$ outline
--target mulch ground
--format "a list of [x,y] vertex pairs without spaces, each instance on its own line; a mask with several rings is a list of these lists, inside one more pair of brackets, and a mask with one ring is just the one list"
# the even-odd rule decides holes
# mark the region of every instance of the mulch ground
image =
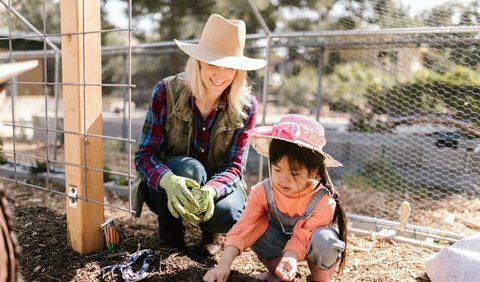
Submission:
[[[66,232],[65,197],[60,195],[8,182],[2,181],[7,191],[7,198],[14,215],[14,229],[20,249],[19,261],[21,276],[24,281],[102,281],[102,267],[122,262],[131,254],[140,249],[151,249],[154,255],[154,259],[149,268],[150,275],[143,281],[201,281],[206,271],[215,265],[219,257],[209,258],[199,254],[193,247],[191,251],[175,252],[159,249],[156,216],[144,207],[142,218],[135,218],[125,211],[106,207],[105,217],[113,217],[120,234],[121,241],[117,249],[112,252],[102,251],[85,255],[79,255],[68,246]],[[425,273],[423,261],[436,251],[412,245],[357,236],[351,234],[349,238],[348,261],[345,271],[339,281],[430,281]],[[266,271],[252,251],[247,250],[235,260],[229,281],[258,281],[251,277],[252,273]],[[198,242],[200,234],[196,226],[187,225],[186,241],[192,245]],[[295,281],[304,281],[309,272],[305,262],[301,262]],[[125,205],[127,200],[111,195],[107,195],[106,202],[113,205]],[[105,281],[122,281],[118,278],[106,277]]]
[[[189,251],[175,252],[159,249],[157,217],[145,207],[141,218],[135,218],[126,211],[105,207],[105,218],[113,217],[120,235],[120,245],[112,252],[104,250],[84,255],[74,252],[68,244],[66,228],[65,196],[6,181],[0,179],[0,186],[5,186],[8,203],[14,218],[14,231],[16,235],[20,252],[18,258],[21,281],[121,281],[120,277],[107,277],[103,280],[101,268],[123,262],[131,254],[140,249],[150,249],[155,257],[148,269],[149,275],[144,281],[202,281],[203,275],[218,262],[219,257],[209,258],[201,254],[193,247]],[[337,187],[348,212],[392,220],[398,220],[398,207],[402,201],[407,200],[412,204],[412,212],[408,223],[465,234],[479,233],[478,224],[480,220],[480,198],[455,195],[434,199],[420,199],[414,195],[400,194],[394,188],[392,193],[359,190],[352,187]],[[430,281],[425,272],[424,261],[437,252],[429,248],[386,240],[382,240],[374,236],[359,236],[351,233],[348,238],[347,263],[344,271],[338,281]],[[250,274],[266,271],[252,251],[248,250],[235,259],[229,281],[257,281]],[[104,159],[113,171],[127,173],[128,159],[124,155],[104,153]],[[16,149],[27,155],[46,157],[44,149],[33,143],[16,144]],[[195,225],[187,225],[186,242],[194,247],[200,241],[200,232]],[[107,194],[104,201],[111,206],[128,208],[128,200],[112,194]],[[305,262],[301,262],[295,281],[304,281],[309,272]],[[60,148],[58,153],[60,160],[64,152]],[[19,158],[21,161],[32,162],[32,160]],[[45,183],[37,183],[41,187],[45,187]],[[9,148],[5,142],[3,148]],[[135,264],[136,270],[141,266]]]

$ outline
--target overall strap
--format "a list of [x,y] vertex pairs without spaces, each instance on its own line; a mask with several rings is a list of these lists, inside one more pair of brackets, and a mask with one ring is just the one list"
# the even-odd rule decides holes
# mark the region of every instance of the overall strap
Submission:
[[306,207],[303,215],[289,217],[282,212],[277,209],[276,208],[274,201],[273,193],[269,177],[263,181],[264,189],[266,195],[267,203],[267,209],[268,207],[270,221],[272,221],[285,227],[286,230],[290,232],[293,231],[293,227],[299,220],[303,220],[309,217],[314,210],[320,200],[328,193],[327,189],[322,188],[317,190],[312,198]]
[[311,199],[304,212],[304,216],[308,217],[313,211],[316,206],[323,196],[328,192],[326,188],[321,188],[316,191],[314,197]]
[[277,209],[274,202],[273,191],[269,177],[263,181],[264,189],[267,201],[267,206],[269,217],[269,221],[277,225],[285,227],[288,232],[292,231],[295,223],[295,219],[288,217],[282,212]]
[[263,182],[263,184],[266,196],[267,201],[267,205],[269,208],[274,206],[274,202],[272,189],[270,181],[270,178],[266,178]]

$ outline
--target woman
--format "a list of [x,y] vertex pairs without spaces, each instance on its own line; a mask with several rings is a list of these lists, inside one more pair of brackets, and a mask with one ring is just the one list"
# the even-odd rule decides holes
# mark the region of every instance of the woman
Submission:
[[212,256],[222,250],[216,239],[218,233],[226,233],[238,219],[244,207],[245,199],[244,190],[246,186],[243,177],[248,146],[247,131],[254,127],[257,110],[257,101],[250,93],[247,83],[247,71],[263,68],[266,64],[265,60],[248,58],[243,55],[246,33],[245,23],[240,20],[228,20],[214,13],[209,18],[205,26],[198,44],[190,44],[175,40],[180,49],[190,56],[184,72],[161,80],[153,89],[135,161],[137,170],[142,180],[138,191],[145,190],[145,201],[151,210],[158,215],[160,237],[164,247],[181,248],[185,247],[183,220],[199,223],[203,233],[202,242]]

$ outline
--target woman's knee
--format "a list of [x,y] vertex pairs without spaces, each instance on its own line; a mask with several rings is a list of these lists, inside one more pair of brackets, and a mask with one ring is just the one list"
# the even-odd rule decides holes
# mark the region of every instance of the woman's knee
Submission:
[[245,207],[245,198],[241,189],[238,186],[232,193],[223,198],[219,200],[215,203],[215,209],[222,215],[234,222],[238,221],[238,220],[242,213]]
[[315,229],[312,235],[307,248],[307,259],[314,264],[319,267],[324,269],[328,268],[336,262],[345,248],[345,243],[339,239],[338,233],[332,228],[328,227],[322,227]]
[[202,187],[206,183],[207,179],[207,173],[203,165],[197,160],[190,157],[181,156],[175,157],[170,159],[165,163],[175,175],[189,178],[194,180],[198,182]]
[[202,226],[205,230],[216,233],[224,233],[228,232],[231,228],[238,220],[245,206],[245,201],[242,193],[236,189],[233,193],[220,200],[215,203],[215,207],[213,216],[209,221],[202,223]]

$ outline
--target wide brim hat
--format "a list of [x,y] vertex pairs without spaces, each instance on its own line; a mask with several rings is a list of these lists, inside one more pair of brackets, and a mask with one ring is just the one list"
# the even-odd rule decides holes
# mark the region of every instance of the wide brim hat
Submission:
[[257,70],[265,67],[266,61],[262,59],[256,59],[247,57],[243,55],[246,37],[246,26],[244,21],[233,19],[229,20],[217,14],[212,14],[207,21],[203,30],[198,44],[187,43],[174,39],[179,48],[188,55],[200,61],[217,66],[241,70]]
[[256,127],[248,132],[251,144],[258,153],[264,156],[268,157],[270,143],[272,139],[277,139],[293,143],[303,147],[308,148],[321,154],[325,157],[325,167],[338,167],[343,165],[331,156],[323,151],[323,147],[326,145],[325,132],[323,126],[316,121],[305,116],[293,114],[283,116],[278,123],[273,125]]
[[36,67],[38,65],[38,61],[36,60],[31,60],[29,61],[28,61],[13,63],[0,64],[0,85],[13,77],[14,77],[22,73],[32,69]]

